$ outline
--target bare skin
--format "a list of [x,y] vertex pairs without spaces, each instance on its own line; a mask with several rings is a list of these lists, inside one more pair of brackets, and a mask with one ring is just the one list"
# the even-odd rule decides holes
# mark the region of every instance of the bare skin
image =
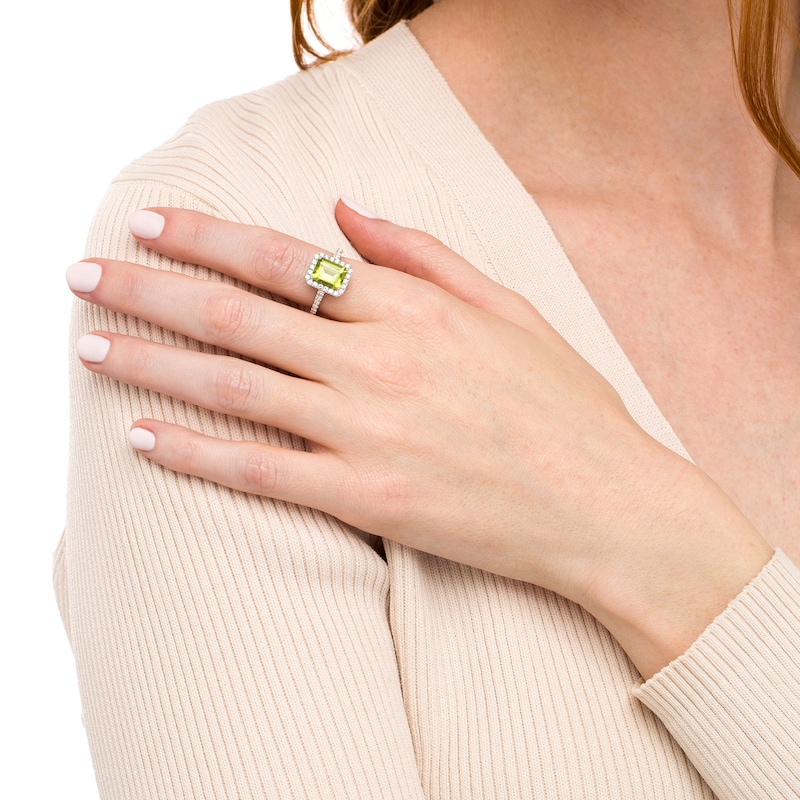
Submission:
[[[142,454],[169,468],[217,481],[233,488],[319,508],[363,530],[462,563],[548,588],[582,605],[608,627],[646,678],[682,653],[768,561],[773,550],[709,476],[653,440],[632,420],[613,388],[565,343],[526,300],[491,281],[429,235],[362,217],[340,204],[336,215],[343,232],[372,264],[353,264],[359,278],[324,319],[229,286],[126,263],[94,259],[92,288],[85,283],[86,264],[69,269],[68,280],[78,296],[113,310],[133,315],[290,372],[290,376],[227,357],[192,352],[102,331],[78,342],[85,367],[110,377],[295,433],[309,441],[310,453],[215,439],[154,419],[133,423],[150,440]],[[162,209],[142,213],[161,220],[158,235],[138,235],[144,245],[175,259],[206,265],[307,306],[311,300],[301,278],[318,247],[275,232],[226,222],[191,211]],[[334,425],[318,409],[348,409]],[[334,335],[340,347],[332,351],[317,346]]]
[[[725,2],[585,2],[444,0],[409,24],[473,118],[539,204],[604,318],[696,463],[721,486],[768,541],[800,561],[800,214],[800,182],[766,145],[746,113],[736,83]],[[786,47],[786,97],[789,120],[797,121],[798,71],[792,47]]]
[[[374,265],[357,265],[359,281],[329,309],[341,319],[323,320],[252,295],[128,264],[98,261],[102,274],[96,289],[72,288],[85,300],[156,322],[288,371],[304,379],[107,333],[106,357],[83,363],[96,372],[297,433],[311,441],[309,454],[214,440],[157,420],[134,422],[155,437],[145,455],[166,466],[232,486],[323,509],[364,530],[458,561],[552,589],[581,604],[607,626],[646,678],[685,650],[766,562],[777,544],[797,558],[799,394],[798,184],[766,149],[741,109],[732,76],[724,4],[560,4],[443,0],[411,25],[468,110],[544,210],[611,328],[701,469],[695,468],[645,435],[630,419],[615,393],[521,298],[475,275],[472,267],[426,236],[337,207],[337,220],[356,248]],[[139,241],[167,256],[212,267],[307,306],[301,276],[318,246],[179,210],[161,209],[159,233]],[[332,325],[348,346],[320,362],[308,343]],[[333,430],[320,425],[319,404],[344,400],[352,413]],[[480,281],[483,293],[469,298],[461,287]],[[335,492],[310,479],[324,469]]]

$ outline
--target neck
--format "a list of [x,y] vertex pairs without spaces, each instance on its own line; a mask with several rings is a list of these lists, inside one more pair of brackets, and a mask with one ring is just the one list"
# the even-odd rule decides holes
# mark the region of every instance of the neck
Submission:
[[[741,238],[752,243],[753,235],[772,237],[787,219],[795,236],[800,219],[800,183],[769,148],[745,110],[736,77],[726,0],[493,0],[443,0],[412,22],[410,26],[475,120],[533,194],[569,189],[597,196],[635,189],[663,194],[665,201],[703,219],[713,219],[720,236]],[[798,95],[798,69],[792,69],[795,51],[787,36],[784,91],[790,120],[800,118],[792,99]]]

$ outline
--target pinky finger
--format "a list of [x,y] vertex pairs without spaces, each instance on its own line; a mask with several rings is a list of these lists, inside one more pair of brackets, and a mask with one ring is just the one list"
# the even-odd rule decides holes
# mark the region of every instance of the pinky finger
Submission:
[[[183,427],[154,420],[140,420],[134,423],[129,433],[129,441],[132,447],[151,460],[171,470],[209,480],[236,490],[315,508],[337,516],[337,501],[344,479],[342,462],[329,454],[293,450],[250,441],[230,441],[207,436]],[[318,475],[326,475],[326,481],[315,480]]]

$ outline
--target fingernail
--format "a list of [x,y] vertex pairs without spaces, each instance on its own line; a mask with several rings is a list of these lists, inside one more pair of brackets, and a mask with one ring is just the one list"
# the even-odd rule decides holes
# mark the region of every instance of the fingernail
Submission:
[[77,352],[81,359],[93,363],[102,363],[106,357],[110,348],[111,341],[99,335],[89,334],[80,338],[77,342]]
[[165,222],[165,218],[161,215],[155,212],[147,210],[138,210],[130,215],[128,222],[129,229],[131,233],[139,238],[148,240],[158,238],[161,234],[164,228]]
[[102,268],[98,263],[81,261],[74,264],[67,269],[66,278],[68,285],[73,291],[85,293],[94,291],[98,284],[102,273]]
[[343,204],[363,217],[370,219],[378,220],[382,219],[379,215],[364,206],[351,198],[345,196],[341,196],[340,199]]
[[150,451],[154,449],[156,442],[155,435],[147,429],[134,427],[129,432],[128,438],[130,444],[134,449],[142,451]]

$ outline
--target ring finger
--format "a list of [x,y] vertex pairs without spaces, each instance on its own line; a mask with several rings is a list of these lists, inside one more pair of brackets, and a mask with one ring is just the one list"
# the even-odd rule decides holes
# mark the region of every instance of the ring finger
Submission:
[[85,335],[77,343],[78,354],[88,369],[122,382],[165,394],[198,406],[281,429],[327,447],[335,445],[335,429],[326,430],[320,423],[319,409],[335,406],[337,396],[334,390],[321,384],[294,377],[233,357],[213,355],[155,343],[119,334],[103,332]]
[[249,357],[304,377],[325,381],[343,367],[339,362],[333,370],[328,352],[316,344],[320,341],[340,340],[348,334],[347,327],[214,280],[201,280],[177,273],[153,269],[135,264],[97,259],[76,263],[67,270],[67,282],[79,297],[113,311],[135,316],[190,337]]

